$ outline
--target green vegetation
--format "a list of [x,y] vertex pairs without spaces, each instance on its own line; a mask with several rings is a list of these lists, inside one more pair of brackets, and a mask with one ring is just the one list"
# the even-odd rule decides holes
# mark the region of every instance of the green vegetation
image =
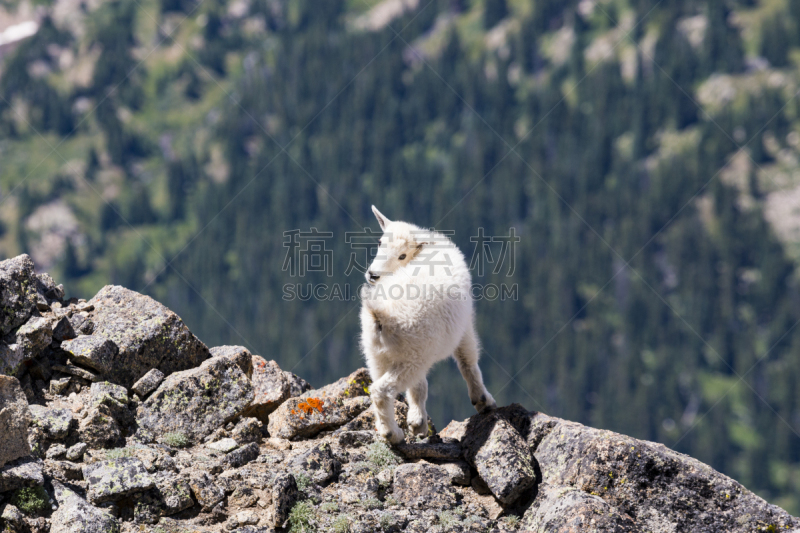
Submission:
[[393,526],[396,522],[394,516],[390,513],[381,513],[379,520],[379,524],[382,529],[387,530]]
[[449,531],[451,528],[460,523],[459,519],[453,512],[447,511],[441,511],[437,516],[439,524],[444,531]]
[[[364,273],[346,269],[353,252],[345,233],[378,228],[368,208],[373,203],[389,216],[455,232],[453,239],[475,264],[472,280],[482,286],[517,287],[507,299],[483,297],[475,303],[484,377],[500,405],[518,401],[528,408],[664,444],[704,461],[795,514],[800,513],[800,442],[795,393],[800,387],[800,321],[796,190],[800,187],[800,107],[795,95],[800,74],[800,2],[780,0],[706,0],[581,2],[573,0],[471,2],[432,0],[370,31],[352,21],[377,1],[272,2],[111,0],[76,14],[82,24],[61,26],[45,15],[38,33],[4,56],[0,70],[0,257],[31,251],[71,296],[90,297],[108,282],[146,292],[172,308],[208,345],[243,344],[261,353],[281,354],[277,363],[314,383],[329,383],[363,364],[358,347],[357,300],[304,298],[312,284],[347,287],[354,295]],[[438,426],[474,413],[453,362],[443,362],[430,375],[429,413]],[[287,231],[313,228],[333,233],[325,242],[332,273],[313,271],[301,277],[285,269]],[[519,238],[512,257],[499,241],[478,242],[478,227],[488,236],[508,236],[511,226]],[[284,299],[286,285],[302,284],[302,294]]]
[[340,515],[334,519],[331,523],[331,528],[334,533],[350,533],[351,527],[353,521],[351,515]]
[[377,509],[383,509],[383,502],[374,497],[370,497],[360,501],[359,503],[366,509],[370,510]]
[[521,524],[521,520],[519,516],[513,515],[509,515],[502,518],[501,517],[501,521],[504,522],[507,527],[513,528],[517,528]]
[[173,447],[181,448],[190,444],[187,438],[184,433],[178,432],[170,432],[165,434],[160,439],[166,444]]
[[15,491],[11,498],[10,503],[18,508],[19,510],[28,515],[36,515],[46,510],[49,506],[49,496],[42,486],[28,487]]
[[337,503],[335,502],[323,502],[319,507],[320,511],[331,513],[339,512],[339,507]]
[[293,474],[299,491],[304,491],[311,485],[312,481],[311,477],[307,473],[300,471],[302,472],[297,472]]
[[291,511],[288,519],[290,526],[289,533],[312,533],[316,531],[314,524],[315,512],[313,505],[306,501],[302,501],[295,504]]
[[106,450],[105,455],[106,459],[118,459],[126,457],[131,457],[134,453],[134,447],[130,446],[120,448],[115,448]]
[[403,463],[400,457],[392,451],[386,443],[382,441],[377,441],[368,446],[366,455],[367,461],[371,466],[374,472],[379,472],[387,467],[393,469],[398,465]]

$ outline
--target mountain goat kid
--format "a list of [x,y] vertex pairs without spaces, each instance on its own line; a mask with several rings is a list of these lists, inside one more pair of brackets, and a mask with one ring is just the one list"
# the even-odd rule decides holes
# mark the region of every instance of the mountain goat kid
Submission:
[[432,365],[452,354],[467,385],[470,398],[478,413],[495,408],[497,404],[485,387],[478,364],[479,348],[475,327],[470,274],[463,255],[445,235],[400,221],[391,221],[372,206],[373,211],[383,231],[377,256],[366,272],[367,283],[362,290],[361,327],[361,344],[372,379],[371,394],[378,433],[394,444],[405,438],[394,417],[394,400],[398,392],[406,390],[409,403],[408,425],[413,435],[426,435],[428,430],[426,406],[428,387],[426,376]]

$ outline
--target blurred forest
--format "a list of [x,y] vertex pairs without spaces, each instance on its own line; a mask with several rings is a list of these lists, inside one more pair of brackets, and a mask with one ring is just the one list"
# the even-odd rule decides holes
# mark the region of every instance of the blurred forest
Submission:
[[[353,250],[345,233],[379,228],[369,209],[373,202],[389,217],[452,231],[469,258],[480,227],[491,237],[517,232],[513,274],[488,266],[474,281],[518,286],[518,299],[478,301],[476,313],[484,350],[481,367],[496,399],[664,444],[708,463],[794,514],[800,514],[800,299],[797,267],[800,256],[800,3],[792,0],[455,0],[59,0],[34,6],[40,29],[17,45],[0,49],[0,256],[28,252],[75,296],[89,298],[107,282],[150,294],[175,310],[207,345],[240,344],[321,386],[363,365],[358,348],[358,301],[283,299],[286,283],[360,285],[364,275],[347,267]],[[283,269],[287,254],[285,231],[326,231],[333,276],[317,271],[298,279]],[[429,411],[439,427],[473,412],[454,363],[438,365],[430,377]]]

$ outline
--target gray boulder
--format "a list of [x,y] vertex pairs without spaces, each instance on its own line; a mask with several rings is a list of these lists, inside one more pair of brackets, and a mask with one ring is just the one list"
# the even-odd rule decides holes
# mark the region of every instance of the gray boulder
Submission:
[[328,443],[324,443],[298,456],[292,461],[291,466],[293,470],[306,472],[314,483],[323,484],[334,478],[341,470],[341,463],[334,457],[331,447]]
[[61,349],[68,353],[73,361],[82,365],[87,366],[99,372],[104,372],[113,366],[118,354],[118,348],[115,343],[101,335],[81,335],[76,338],[62,342]]
[[77,425],[71,410],[67,409],[51,408],[47,408],[39,405],[31,404],[29,407],[31,414],[31,423],[37,432],[41,432],[46,439],[53,440],[61,440],[66,438],[69,434]]
[[300,395],[301,398],[309,398],[314,397],[319,398],[344,399],[353,398],[361,396],[369,396],[369,387],[372,382],[369,372],[367,368],[360,368],[349,375],[321,388],[309,390]]
[[278,406],[290,397],[291,386],[286,374],[275,361],[268,361],[259,356],[252,356],[252,376],[251,380],[254,388],[254,399],[245,412],[246,416],[254,417],[267,424],[269,415],[278,408]]
[[247,376],[251,379],[253,372],[253,357],[251,353],[247,348],[240,346],[222,346],[209,349],[211,357],[224,357],[234,361]]
[[54,321],[43,317],[32,317],[16,331],[16,343],[24,353],[26,359],[32,359],[39,356],[51,344],[53,337],[53,328]]
[[95,448],[101,448],[114,446],[122,437],[122,430],[112,411],[107,405],[99,404],[100,405],[90,406],[85,416],[80,419],[78,433],[80,440]]
[[22,488],[40,486],[44,485],[43,468],[43,462],[39,459],[31,457],[25,457],[14,461],[0,468],[0,493],[16,490]]
[[151,369],[131,387],[131,391],[138,395],[141,398],[146,398],[147,395],[158,387],[165,377],[164,373],[157,369]]
[[77,494],[57,481],[52,480],[55,498],[58,503],[58,507],[54,512],[51,518],[50,533],[119,533],[120,529],[116,519],[108,512],[92,505]]
[[194,496],[198,503],[204,511],[209,511],[225,498],[225,490],[215,483],[213,478],[206,473],[203,472],[192,475],[188,483]]
[[291,439],[299,437],[311,437],[327,429],[333,429],[345,424],[367,409],[371,403],[369,397],[361,397],[344,400],[339,399],[305,398],[298,398],[288,399],[275,411],[269,417],[268,429],[270,436],[286,439]]
[[210,356],[206,346],[191,333],[179,316],[151,298],[119,286],[105,286],[87,305],[95,307],[89,316],[94,324],[93,335],[99,335],[113,342],[118,348],[117,354],[99,363],[103,367],[98,369],[110,381],[129,387],[153,368],[157,368],[166,375],[195,367]]
[[509,505],[515,502],[525,491],[533,486],[537,481],[533,456],[526,441],[516,428],[503,417],[504,413],[495,411],[487,414],[473,416],[470,420],[467,431],[462,443],[467,461],[474,466],[493,494],[502,504]]
[[535,455],[540,466],[544,482],[553,487],[574,487],[590,495],[596,495],[618,512],[630,516],[642,531],[684,531],[740,533],[756,531],[783,531],[800,527],[800,521],[779,508],[766,502],[735,481],[695,459],[671,450],[660,444],[639,440],[612,432],[592,428],[540,414],[534,414],[529,419],[528,440],[535,449]]
[[21,375],[23,368],[23,364],[27,359],[24,351],[17,343],[6,344],[0,340],[0,375],[13,376]]
[[0,429],[0,466],[18,458],[30,454],[30,449],[27,434],[31,416],[27,400],[17,379],[9,376],[0,375]]
[[0,337],[4,336],[25,323],[37,307],[39,299],[38,289],[39,283],[34,271],[34,263],[28,255],[25,254],[0,262]]
[[288,518],[292,508],[299,497],[299,493],[296,481],[291,474],[282,474],[277,476],[270,488],[269,496],[271,497],[272,503],[266,518],[267,523],[274,527],[281,527]]
[[155,482],[140,459],[132,457],[123,457],[118,459],[111,459],[88,464],[83,467],[83,476],[87,483],[87,496],[90,502],[95,504],[122,499],[135,493],[140,493],[155,487]]
[[225,357],[215,357],[204,362],[197,368],[172,374],[138,407],[136,421],[139,427],[157,437],[173,432],[181,433],[191,442],[198,442],[241,414],[253,400],[254,394],[250,381],[235,362]]

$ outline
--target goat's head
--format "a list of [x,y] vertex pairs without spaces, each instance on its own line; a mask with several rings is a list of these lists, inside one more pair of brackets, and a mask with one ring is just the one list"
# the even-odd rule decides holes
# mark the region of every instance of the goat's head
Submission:
[[384,233],[380,240],[380,245],[374,260],[367,270],[366,279],[371,284],[375,284],[381,277],[391,275],[414,259],[428,240],[429,232],[406,222],[392,221],[382,214],[376,207],[371,207]]

